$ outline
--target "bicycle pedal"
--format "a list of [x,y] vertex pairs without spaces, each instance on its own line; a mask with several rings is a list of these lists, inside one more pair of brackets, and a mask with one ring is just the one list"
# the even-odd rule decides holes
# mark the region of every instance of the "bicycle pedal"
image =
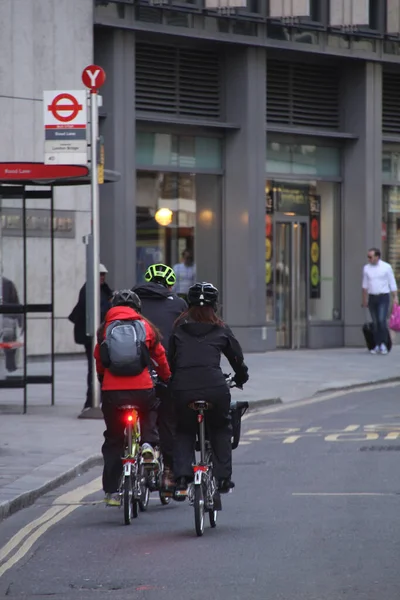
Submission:
[[173,497],[175,501],[181,502],[185,500],[188,496],[187,490],[178,490],[173,493]]

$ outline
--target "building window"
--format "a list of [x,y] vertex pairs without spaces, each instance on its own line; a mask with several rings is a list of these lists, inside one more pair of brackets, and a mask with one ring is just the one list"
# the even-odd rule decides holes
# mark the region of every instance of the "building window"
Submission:
[[380,17],[382,13],[383,7],[382,3],[376,2],[376,0],[369,0],[369,29],[375,31],[379,31],[382,21]]
[[336,147],[322,146],[318,146],[314,144],[294,144],[278,141],[271,141],[272,136],[268,136],[267,145],[267,154],[266,167],[267,173],[274,173],[331,177],[340,177],[340,148]]
[[397,37],[400,32],[400,4],[399,0],[387,0],[386,5],[386,31],[388,35],[393,35]]
[[382,255],[383,259],[392,265],[398,286],[400,287],[400,186],[383,186],[383,206],[382,229]]
[[383,149],[382,162],[382,176],[384,181],[389,182],[400,182],[400,145],[393,147],[397,149],[391,149],[390,145],[385,145]]
[[376,0],[352,0],[349,2],[343,2],[343,0],[330,0],[330,23],[331,27],[339,28],[344,27],[356,27],[356,30],[364,31],[369,30],[376,32],[382,30],[383,20],[384,3]]
[[247,0],[246,7],[237,8],[237,12],[239,16],[242,15],[250,15],[248,16],[254,15],[260,18],[265,15],[265,0]]
[[330,182],[318,182],[310,187],[311,192],[320,199],[321,210],[320,221],[320,297],[315,299],[311,298],[309,302],[309,316],[311,320],[321,320],[326,321],[337,320],[341,318],[341,278],[340,263],[341,259],[340,252],[341,244],[340,193],[340,185]]
[[[142,171],[138,169],[137,174],[136,201],[136,253],[137,281],[143,281],[146,269],[151,263],[161,262],[173,266],[181,262],[183,251],[188,250],[193,258],[193,280],[211,281],[220,289],[221,282],[221,179],[218,175],[151,171]],[[184,293],[181,286],[178,291]]]
[[219,138],[196,136],[180,136],[162,133],[144,132],[137,132],[136,139],[136,163],[138,167],[169,166],[194,169],[199,169],[222,170],[222,140]]
[[321,0],[310,0],[310,13],[309,18],[312,22],[319,23],[322,21],[322,4]]

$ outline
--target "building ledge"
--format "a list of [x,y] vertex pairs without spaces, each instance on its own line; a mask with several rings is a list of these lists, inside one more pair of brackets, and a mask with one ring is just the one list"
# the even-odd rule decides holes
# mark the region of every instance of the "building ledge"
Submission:
[[294,126],[266,123],[266,131],[273,133],[280,133],[294,135],[299,135],[330,138],[339,139],[346,139],[357,140],[359,136],[355,134],[335,130],[301,127],[296,127]]
[[154,113],[149,113],[141,111],[136,111],[136,121],[153,123],[190,126],[209,127],[219,129],[240,129],[240,125],[235,123],[194,118],[184,117],[173,115],[166,115]]
[[385,143],[391,143],[400,144],[400,135],[383,134],[382,137],[382,141]]

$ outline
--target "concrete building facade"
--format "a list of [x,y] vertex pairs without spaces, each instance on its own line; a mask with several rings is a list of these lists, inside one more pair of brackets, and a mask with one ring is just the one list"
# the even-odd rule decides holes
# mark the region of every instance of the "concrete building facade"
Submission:
[[[155,260],[177,264],[185,248],[193,253],[198,279],[213,281],[221,290],[222,315],[237,334],[246,351],[263,351],[278,348],[315,348],[362,344],[361,273],[368,247],[378,245],[400,275],[400,51],[389,0],[371,8],[362,26],[331,26],[333,4],[325,0],[310,3],[309,18],[270,19],[270,2],[249,1],[246,8],[225,12],[207,10],[205,1],[56,0],[3,0],[1,25],[11,21],[14,40],[1,38],[0,100],[6,119],[7,144],[2,146],[2,160],[42,159],[42,89],[79,89],[81,69],[93,60],[107,71],[99,126],[105,142],[106,166],[122,174],[118,182],[101,187],[101,260],[109,267],[111,287],[126,287],[142,279],[146,266]],[[81,239],[89,227],[89,191],[57,191],[57,207],[75,211],[76,238],[57,241],[56,277],[57,351],[76,351],[66,317],[84,280],[84,249]],[[40,12],[26,13],[35,2],[42,7]],[[28,86],[19,83],[19,63]],[[4,76],[6,66],[13,75]]]

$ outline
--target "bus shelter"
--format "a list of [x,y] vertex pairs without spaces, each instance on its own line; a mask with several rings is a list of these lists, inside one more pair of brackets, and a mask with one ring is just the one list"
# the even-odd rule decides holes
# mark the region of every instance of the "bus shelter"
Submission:
[[[74,221],[74,211],[54,210],[54,188],[58,186],[90,185],[89,169],[85,166],[47,165],[40,163],[0,163],[0,407],[13,413],[19,405],[25,415],[28,405],[28,393],[42,397],[46,392],[38,387],[30,386],[47,386],[50,404],[55,405],[55,320],[54,309],[55,287],[55,238],[75,238]],[[115,173],[105,171],[104,181],[116,181]]]

